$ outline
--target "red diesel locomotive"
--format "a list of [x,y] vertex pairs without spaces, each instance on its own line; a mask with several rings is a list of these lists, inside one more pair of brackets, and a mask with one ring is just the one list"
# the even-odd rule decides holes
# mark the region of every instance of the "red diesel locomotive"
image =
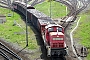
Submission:
[[[48,57],[53,56],[65,56],[67,54],[65,40],[64,30],[63,27],[57,24],[49,17],[37,10],[29,5],[27,7],[27,11],[28,17],[27,15],[28,21],[29,22],[31,22],[34,26],[35,27],[39,30],[42,36],[44,43],[45,47],[46,45],[47,52],[47,56],[50,56]],[[24,11],[26,11],[25,6],[26,6],[25,3],[23,3],[19,1],[15,1],[12,5],[15,11],[16,10],[20,12],[24,15],[27,13]]]

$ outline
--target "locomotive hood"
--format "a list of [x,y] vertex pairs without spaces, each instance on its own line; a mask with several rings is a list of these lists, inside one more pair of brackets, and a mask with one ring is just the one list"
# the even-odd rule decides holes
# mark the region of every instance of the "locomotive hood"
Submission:
[[50,32],[50,40],[64,40],[64,34],[61,32],[57,32],[59,33],[55,32]]
[[64,48],[65,44],[64,46],[64,34],[61,32],[50,32],[49,34],[50,44],[51,48]]

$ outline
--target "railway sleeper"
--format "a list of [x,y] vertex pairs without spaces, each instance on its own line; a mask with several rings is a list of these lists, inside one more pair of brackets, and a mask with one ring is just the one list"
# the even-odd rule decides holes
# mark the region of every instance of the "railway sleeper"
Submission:
[[0,47],[0,49],[5,51],[12,55],[19,60],[22,60],[19,56],[12,51],[10,49],[0,42],[0,45],[4,47],[5,48]]
[[17,57],[19,56],[9,50],[2,48],[0,48],[2,50],[12,55],[19,60],[23,60],[19,57]]
[[8,56],[4,53],[4,52],[0,50],[0,55],[4,57],[4,58],[8,60],[13,60]]

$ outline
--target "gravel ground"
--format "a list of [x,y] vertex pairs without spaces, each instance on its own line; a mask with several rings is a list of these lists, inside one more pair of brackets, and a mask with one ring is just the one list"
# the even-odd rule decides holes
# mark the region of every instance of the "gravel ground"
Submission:
[[[66,32],[65,32],[67,37],[66,38],[66,42],[69,48],[68,47],[69,51],[69,56],[65,57],[68,59],[66,60],[77,60],[77,59],[73,53],[71,46],[70,35],[71,30],[75,27],[73,25],[77,23],[75,22],[74,22],[70,24],[66,30]],[[80,41],[78,39],[74,39],[74,45],[76,48],[77,52],[81,57],[81,52],[80,54],[81,50],[82,45],[78,43]],[[86,60],[86,58],[83,58],[81,59]]]

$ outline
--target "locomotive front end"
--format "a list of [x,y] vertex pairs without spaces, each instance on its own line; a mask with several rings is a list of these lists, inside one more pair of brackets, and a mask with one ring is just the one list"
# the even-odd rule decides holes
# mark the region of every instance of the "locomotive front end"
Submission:
[[64,31],[62,27],[58,25],[53,25],[45,27],[47,28],[46,35],[45,33],[47,44],[49,45],[45,48],[47,48],[47,55],[50,56],[65,56],[67,54],[66,50],[65,37],[64,32],[62,31]]
[[66,45],[64,39],[64,34],[61,32],[56,33],[58,32],[50,32],[50,41],[51,53],[52,56],[62,56],[60,55],[65,56],[66,54]]

